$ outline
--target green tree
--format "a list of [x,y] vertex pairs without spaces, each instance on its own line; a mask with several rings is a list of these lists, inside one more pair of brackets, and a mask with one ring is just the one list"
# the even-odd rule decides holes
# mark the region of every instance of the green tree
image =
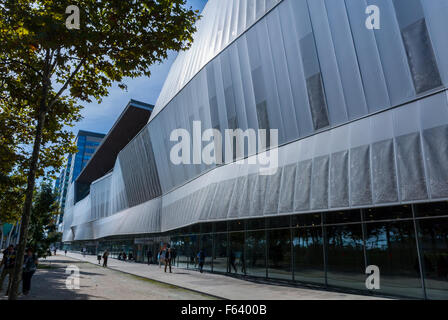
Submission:
[[67,0],[0,0],[0,78],[4,86],[0,93],[3,100],[15,102],[9,105],[2,104],[2,108],[10,108],[12,113],[20,111],[21,119],[26,126],[20,136],[24,141],[31,140],[30,148],[22,151],[28,154],[22,167],[27,178],[17,259],[9,299],[17,299],[19,279],[29,226],[36,176],[43,173],[46,164],[63,151],[60,146],[70,135],[59,127],[63,124],[76,120],[80,107],[77,103],[88,102],[94,99],[100,102],[102,97],[108,94],[108,88],[117,81],[120,88],[126,89],[124,82],[126,77],[150,76],[150,66],[164,60],[170,50],[184,50],[190,46],[195,29],[194,25],[199,16],[197,12],[185,7],[185,0],[99,0],[79,0],[75,3],[80,11],[80,29],[68,29],[66,25],[66,8],[74,3]]
[[56,195],[53,193],[51,185],[43,183],[35,193],[30,221],[28,239],[27,244],[32,248],[33,248],[39,257],[46,257],[49,248],[53,244],[61,240],[61,234],[57,230],[56,218],[59,214],[59,206],[56,200]]

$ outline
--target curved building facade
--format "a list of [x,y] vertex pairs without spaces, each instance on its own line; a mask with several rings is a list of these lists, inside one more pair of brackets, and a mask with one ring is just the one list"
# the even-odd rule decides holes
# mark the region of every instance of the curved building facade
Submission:
[[[79,241],[95,241],[97,246],[110,246],[117,238],[137,245],[143,256],[153,236],[158,246],[162,238],[177,250],[177,266],[194,267],[195,252],[202,248],[207,252],[206,269],[213,272],[235,273],[284,281],[368,291],[365,285],[365,270],[368,265],[378,265],[382,276],[380,294],[435,299],[448,297],[448,104],[446,88],[448,81],[448,40],[446,36],[448,3],[442,0],[209,0],[203,12],[193,46],[188,51],[180,53],[173,65],[148,124],[117,156],[113,170],[91,184],[89,196],[75,203],[75,186],[69,189],[65,211],[63,241],[75,244]],[[219,164],[173,164],[169,155],[176,142],[170,139],[172,131],[181,128],[194,135],[194,121],[200,121],[202,130],[253,129],[278,130],[278,146],[267,146],[278,153],[278,170],[272,175],[261,174],[258,165],[248,163],[256,154],[240,144],[242,157]],[[366,9],[370,4],[379,9],[380,29],[368,29]],[[199,140],[200,149],[207,144]]]

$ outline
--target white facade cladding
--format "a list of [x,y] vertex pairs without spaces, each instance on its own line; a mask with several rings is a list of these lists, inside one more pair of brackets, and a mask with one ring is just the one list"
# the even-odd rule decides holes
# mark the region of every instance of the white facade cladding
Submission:
[[[448,28],[448,1],[440,0],[210,0],[204,10],[192,48],[180,54],[172,68],[148,125],[119,154],[113,171],[91,185],[89,197],[74,204],[73,187],[69,189],[64,219],[64,241],[97,239],[112,236],[164,232],[200,222],[390,205],[448,199],[448,40],[445,33]],[[228,163],[221,166],[197,165],[173,165],[170,160],[170,132],[181,127],[192,132],[192,121],[201,121],[203,129],[279,129],[279,146],[278,150],[279,168],[275,175],[263,176],[255,165]],[[376,4],[381,11],[381,30],[366,29],[366,6]]]

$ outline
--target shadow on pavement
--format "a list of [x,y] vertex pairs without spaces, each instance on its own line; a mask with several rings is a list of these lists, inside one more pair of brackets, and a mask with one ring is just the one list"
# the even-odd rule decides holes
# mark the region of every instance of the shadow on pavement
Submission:
[[[26,296],[22,295],[19,296],[19,300],[86,300],[94,298],[102,298],[91,295],[81,293],[77,290],[68,289],[66,285],[66,281],[69,275],[65,272],[67,265],[76,265],[80,263],[67,260],[54,260],[50,262],[43,260],[41,263],[41,267],[37,270],[32,279],[32,284],[30,293]],[[5,290],[3,290],[0,295],[0,300],[7,300],[7,296],[5,296]],[[102,275],[100,274],[80,271],[81,275]],[[20,292],[22,289],[22,285],[20,285]],[[6,288],[6,280],[4,285]]]

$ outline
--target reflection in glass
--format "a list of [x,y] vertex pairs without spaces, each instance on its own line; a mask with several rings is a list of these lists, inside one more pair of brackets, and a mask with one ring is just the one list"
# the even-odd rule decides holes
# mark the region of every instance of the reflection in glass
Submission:
[[423,219],[417,221],[418,226],[420,243],[422,250],[424,264],[425,284],[427,297],[430,299],[448,299],[448,218],[442,218],[438,219]]
[[410,205],[402,205],[404,206],[383,207],[371,208],[364,210],[364,221],[381,220],[396,220],[401,219],[412,218],[412,211]]
[[269,249],[268,270],[268,278],[277,278],[281,279],[292,280],[291,259],[291,240],[290,229],[281,229],[277,230],[272,230],[268,232],[269,245]]
[[294,257],[294,280],[310,283],[316,283],[323,284],[325,283],[323,243],[322,231],[322,227],[316,227],[314,228],[301,228],[293,229],[293,238],[292,238]]
[[186,254],[188,258],[188,268],[192,268],[193,269],[197,268],[197,263],[196,254],[194,253],[198,252],[199,248],[199,235],[190,235],[185,238],[186,240]]
[[244,256],[244,260],[246,265],[246,271],[248,275],[262,277],[266,277],[266,240],[264,231],[257,231],[253,232],[247,232],[246,237],[245,243],[246,251]]
[[366,252],[368,265],[377,265],[380,270],[380,289],[375,291],[379,293],[405,296],[416,298],[423,298],[423,293],[421,285],[420,272],[416,245],[414,225],[412,221],[366,223]]
[[360,222],[361,220],[361,215],[360,210],[348,210],[346,211],[328,212],[324,214],[324,223],[327,224],[337,224],[341,223]]
[[[177,241],[175,242],[176,256],[176,262],[178,267],[183,268],[187,268],[188,266],[189,259],[188,250],[188,246],[189,242],[188,237],[179,237]],[[155,254],[157,258],[158,251]],[[156,249],[160,250],[160,248]]]
[[322,222],[321,221],[321,214],[319,213],[314,213],[312,214],[303,214],[292,216],[292,227],[317,226],[320,226]]
[[244,252],[244,232],[234,232],[229,234],[230,244],[229,260],[227,272],[232,273],[241,273],[245,274],[246,270]]
[[326,226],[327,246],[327,255],[328,259],[327,272],[328,284],[341,287],[345,287],[362,290],[366,290],[365,283],[365,268],[363,248],[362,229],[360,224],[346,224],[348,225]]
[[[200,250],[203,250],[205,257],[205,262],[203,268],[203,270],[211,271],[212,269],[212,260],[213,240],[213,235],[211,234],[202,234],[201,237],[201,241]],[[196,258],[199,252],[199,250],[196,254]]]
[[214,245],[215,247],[213,255],[213,271],[219,272],[223,272],[223,273],[227,272],[227,233],[218,233],[214,235],[215,237]]
[[416,205],[416,217],[425,217],[444,216],[448,216],[448,201],[443,201],[445,202],[431,203],[425,203]]

